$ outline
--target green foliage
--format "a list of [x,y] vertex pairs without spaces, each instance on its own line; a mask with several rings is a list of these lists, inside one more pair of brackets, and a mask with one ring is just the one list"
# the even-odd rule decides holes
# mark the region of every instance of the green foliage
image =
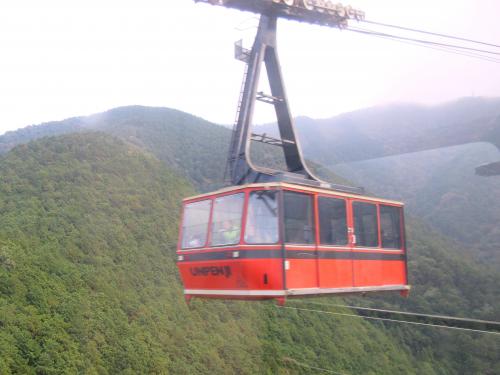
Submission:
[[103,113],[90,116],[73,118],[57,122],[51,122],[6,133],[0,137],[0,152],[6,152],[16,145],[24,143],[47,136],[89,131],[102,131],[120,138],[143,149],[150,151],[158,158],[179,174],[188,177],[197,189],[207,191],[220,186],[223,176],[226,157],[230,134],[230,130],[189,114],[172,109],[135,106],[117,108]]
[[271,303],[230,302],[194,300],[190,307],[185,304],[174,261],[179,209],[181,197],[194,193],[185,181],[172,173],[153,157],[136,148],[102,133],[91,133],[48,138],[15,148],[0,160],[0,325],[0,372],[31,374],[136,374],[140,373],[163,374],[302,374],[305,370],[283,360],[285,357],[339,371],[370,374],[415,373],[409,353],[399,350],[397,343],[382,331],[361,320],[347,325],[343,321],[278,309]]
[[[46,136],[95,130],[110,134],[151,153],[180,175],[186,177],[198,191],[206,192],[220,188],[223,184],[224,175],[231,130],[223,126],[219,126],[197,117],[174,109],[136,106],[127,106],[113,109],[103,113],[85,117],[80,117],[28,127],[0,136],[0,153],[8,151],[16,145]],[[258,165],[279,169],[284,167],[284,157],[280,148],[256,142],[252,144],[251,156]],[[319,171],[322,177],[341,183],[346,183],[323,168]]]
[[[378,296],[367,299],[354,298],[348,301],[352,304],[364,305],[395,310],[447,315],[496,321],[500,321],[500,301],[498,289],[494,286],[500,285],[500,274],[496,271],[473,262],[471,258],[461,255],[453,243],[434,232],[427,226],[416,220],[408,220],[410,282],[412,289],[409,299],[404,299],[393,296]],[[398,337],[403,347],[410,351],[419,363],[438,368],[437,374],[497,374],[500,370],[500,341],[496,335],[467,333],[433,328],[424,328],[388,323],[384,327],[390,331],[392,337]]]
[[[46,139],[15,148],[0,161],[0,373],[69,373],[142,373],[303,374],[314,373],[310,366],[351,374],[500,374],[499,343],[497,337],[390,324],[370,323],[362,320],[280,309],[270,304],[195,300],[189,308],[185,305],[174,261],[174,254],[180,198],[194,193],[180,173],[200,191],[220,186],[230,130],[175,110],[127,106],[98,115],[32,127],[0,137],[0,151],[31,139],[48,135],[96,129],[120,137],[121,141],[104,134],[78,134]],[[438,151],[433,160],[424,162],[428,175],[409,172],[407,159],[396,166],[358,166],[363,175],[346,175],[377,193],[406,200],[410,212],[432,223],[432,229],[416,220],[408,220],[411,294],[406,300],[397,296],[354,299],[353,303],[431,313],[500,320],[498,269],[477,263],[469,253],[481,250],[481,259],[490,261],[498,246],[498,208],[491,196],[498,196],[498,187],[487,181],[481,185],[469,173],[480,161],[476,152],[442,159],[446,151]],[[316,157],[325,150],[345,153],[328,142],[327,133],[303,138],[306,147],[319,146],[306,156]],[[374,143],[353,126],[360,147],[349,146],[345,154],[385,152],[371,148]],[[323,178],[346,183],[317,164],[311,165]],[[257,161],[274,167],[278,153],[272,151]],[[445,239],[434,231],[457,235],[462,244]],[[467,244],[479,238],[481,243]]]

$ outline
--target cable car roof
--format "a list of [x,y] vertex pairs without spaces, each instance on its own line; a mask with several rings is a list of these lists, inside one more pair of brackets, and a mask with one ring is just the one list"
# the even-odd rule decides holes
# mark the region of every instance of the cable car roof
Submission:
[[379,198],[372,196],[364,195],[360,194],[348,193],[330,189],[317,187],[319,188],[304,185],[294,184],[283,182],[269,182],[265,183],[256,183],[226,187],[212,192],[189,197],[183,199],[184,202],[195,200],[212,196],[245,189],[250,188],[255,188],[270,189],[275,188],[294,189],[308,192],[326,194],[348,198],[361,199],[369,201],[384,203],[401,206],[404,206],[404,203],[399,201]]

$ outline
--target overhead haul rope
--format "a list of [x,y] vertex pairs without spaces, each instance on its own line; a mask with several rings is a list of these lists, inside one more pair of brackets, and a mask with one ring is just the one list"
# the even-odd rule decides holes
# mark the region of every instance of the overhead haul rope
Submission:
[[385,37],[425,44],[443,47],[449,47],[458,49],[466,51],[477,52],[495,55],[500,55],[500,51],[494,51],[475,48],[453,44],[432,41],[430,40],[413,38],[409,37],[405,37],[367,29],[352,27],[348,27],[346,30],[363,34],[383,36]]
[[472,332],[489,334],[498,335],[500,336],[500,332],[480,330],[468,328],[449,326],[436,324],[417,322],[386,318],[367,316],[351,314],[334,312],[314,309],[301,308],[288,306],[276,306],[279,308],[286,309],[290,309],[300,311],[306,311],[310,312],[321,313],[331,315],[335,315],[347,317],[359,318],[373,320],[378,320],[382,321],[400,323],[421,326],[427,326],[437,328],[450,329],[455,330]]
[[500,322],[468,318],[456,317],[444,315],[430,314],[418,313],[403,311],[392,310],[388,310],[373,308],[355,306],[339,304],[331,304],[318,302],[304,301],[292,301],[295,303],[305,303],[323,306],[327,306],[345,308],[360,310],[394,314],[420,317],[459,321],[480,324],[486,324],[495,326],[500,330]]
[[378,22],[366,20],[359,20],[362,22],[379,26],[394,28],[407,31],[431,35],[445,38],[458,40],[473,43],[494,47],[500,48],[500,45],[479,41],[461,37],[445,34],[416,29],[402,26],[394,25]]
[[494,57],[472,52],[467,51],[453,47],[449,47],[429,45],[420,42],[404,40],[395,35],[388,36],[380,35],[380,33],[369,30],[356,28],[358,29],[347,28],[348,31],[359,32],[364,31],[365,34],[368,35],[384,39],[395,41],[401,43],[422,47],[444,52],[475,58],[482,60],[496,63],[500,63],[500,59]]
[[495,62],[500,61],[497,57],[490,55],[498,53],[495,51],[483,50],[475,51],[469,47],[444,43],[435,44],[439,42],[430,41],[411,38],[400,37],[399,35],[382,33],[374,30],[359,28],[347,28],[348,31],[358,32],[367,35],[395,41],[402,43],[428,48],[461,55],[476,57],[480,59],[490,60]]

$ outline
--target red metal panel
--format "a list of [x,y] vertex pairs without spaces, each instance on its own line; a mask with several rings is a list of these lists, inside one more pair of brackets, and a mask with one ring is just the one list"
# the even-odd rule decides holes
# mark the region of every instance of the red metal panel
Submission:
[[286,272],[286,277],[287,289],[306,288],[318,288],[316,269],[317,271],[317,261],[314,257],[310,259],[287,259],[288,264],[289,266]]
[[406,285],[406,279],[405,260],[354,260],[354,279],[355,281],[354,286],[371,286],[394,285]]
[[328,248],[330,247],[318,247],[318,251],[330,253],[330,256],[323,256],[318,260],[319,278],[319,288],[353,287],[353,276],[352,259],[348,256],[352,253],[347,247],[341,249],[343,250]]
[[385,260],[387,261],[383,261],[383,281],[385,285],[406,285],[407,283],[406,272],[406,268],[405,261],[389,261]]
[[282,259],[256,259],[222,260],[195,262],[179,262],[178,266],[185,289],[244,290],[267,290],[282,289]]
[[347,260],[339,259],[322,259],[319,263],[319,271],[321,276],[320,281],[320,288],[353,287],[352,260],[348,259]]
[[387,261],[384,260],[353,260],[354,276],[354,286],[358,287],[365,286],[379,286],[384,285],[383,278],[383,263]]

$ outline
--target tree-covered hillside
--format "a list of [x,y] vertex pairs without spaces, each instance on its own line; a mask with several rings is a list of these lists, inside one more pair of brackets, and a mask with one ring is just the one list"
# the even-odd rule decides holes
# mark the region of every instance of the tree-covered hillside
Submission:
[[12,132],[8,132],[0,137],[0,152],[5,152],[17,145],[46,136],[86,131],[101,131],[114,135],[151,152],[180,174],[188,177],[198,189],[209,190],[215,186],[219,186],[223,177],[226,154],[230,134],[230,130],[189,114],[172,109],[135,106],[118,108],[90,116],[73,118],[61,121],[32,126]]
[[[412,289],[409,298],[405,299],[395,296],[383,295],[351,299],[350,304],[394,310],[448,315],[460,317],[500,321],[500,274],[497,269],[475,263],[470,256],[463,255],[465,251],[451,241],[435,233],[431,227],[417,220],[411,219],[407,221],[409,261],[408,265],[410,282]],[[425,369],[421,374],[459,374],[494,375],[500,373],[500,336],[490,334],[477,334],[430,327],[421,328],[410,325],[402,325],[388,322],[385,327],[392,337],[398,337],[401,341],[401,345],[409,347],[415,359]]]
[[[84,117],[78,117],[28,127],[14,131],[8,132],[0,137],[0,154],[6,152],[16,145],[26,143],[33,140],[48,136],[88,131],[100,131],[113,135],[150,152],[179,174],[188,178],[198,191],[210,191],[221,187],[224,183],[224,175],[231,130],[186,113],[174,109],[137,106],[118,107],[102,113]],[[278,169],[285,164],[281,148],[260,143],[252,143],[252,158],[260,165]],[[343,179],[333,175],[330,170],[321,169],[317,171],[322,177],[341,184],[348,183]],[[318,167],[311,163],[312,168]]]
[[[500,374],[500,341],[496,337],[426,328],[420,329],[315,313],[276,309],[272,303],[246,303],[197,300],[187,309],[173,260],[180,198],[193,192],[187,181],[204,191],[220,184],[230,130],[177,111],[157,108],[125,107],[94,115],[0,136],[0,145],[12,145],[55,132],[78,132],[18,146],[0,159],[0,354],[0,373],[75,373],[215,373],[283,374],[312,373],[304,364],[348,374]],[[499,269],[475,263],[462,246],[435,233],[439,226],[430,227],[415,220],[408,220],[411,283],[414,287],[409,298],[371,297],[353,301],[359,304],[495,320],[500,320]],[[366,184],[370,190],[397,198],[397,186],[407,186],[421,201],[408,200],[409,211],[429,221],[441,214],[450,228],[458,228],[457,194],[474,209],[473,179],[456,192],[455,182],[470,178],[459,170],[447,168],[440,154],[429,162],[423,161],[426,173],[405,175],[408,162],[401,159],[400,169],[388,167],[367,168],[366,176],[376,176],[374,184]],[[470,217],[470,224],[484,223],[495,233],[495,205],[489,205],[488,223]],[[460,166],[480,161],[474,156],[450,159]],[[486,187],[479,198],[486,203],[496,189]],[[427,218],[416,209],[447,208],[452,211],[433,211]],[[91,128],[106,132],[93,134],[80,133]],[[320,166],[315,166],[329,178],[336,178]],[[321,302],[338,302],[338,298],[324,298]],[[406,180],[401,185],[392,177]],[[353,173],[347,176],[359,181]]]
[[0,373],[45,374],[129,374],[146,373],[169,374],[297,374],[308,372],[289,359],[338,371],[363,374],[417,373],[420,365],[413,360],[410,351],[399,347],[398,340],[368,323],[279,310],[271,303],[220,302],[195,300],[189,308],[185,303],[174,263],[178,212],[181,197],[192,192],[185,180],[174,174],[153,157],[130,145],[101,133],[58,136],[16,147],[0,160],[0,327]]
[[316,120],[302,117],[297,119],[296,124],[306,155],[313,160],[328,165],[376,158],[476,142],[489,142],[500,148],[500,98],[491,98],[472,97],[434,106],[424,106],[413,104],[396,104],[363,109],[339,115],[329,119]]

